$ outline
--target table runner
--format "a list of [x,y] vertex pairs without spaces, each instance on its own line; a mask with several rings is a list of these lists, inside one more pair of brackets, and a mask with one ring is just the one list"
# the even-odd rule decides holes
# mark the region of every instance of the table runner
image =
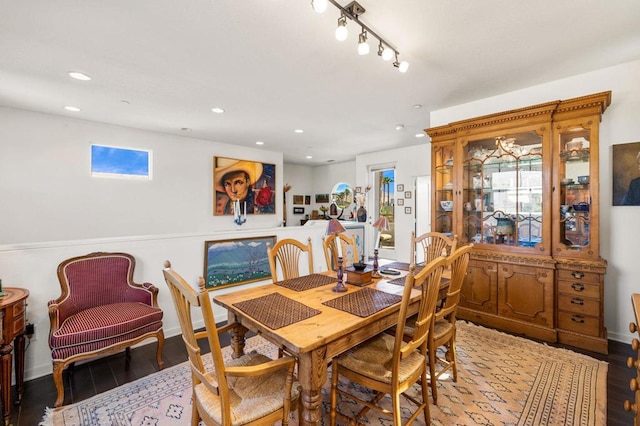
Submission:
[[275,283],[275,284],[298,292],[318,287],[332,283],[336,283],[337,278],[330,276],[319,274],[313,274],[299,277],[281,281]]
[[360,317],[367,317],[385,308],[401,301],[402,297],[398,295],[388,293],[368,287],[365,287],[357,291],[348,293],[337,298],[324,302],[323,305],[344,311]]
[[319,314],[321,311],[309,307],[301,303],[291,299],[278,293],[274,293],[267,295],[233,304],[233,305],[266,326],[274,330],[306,319]]

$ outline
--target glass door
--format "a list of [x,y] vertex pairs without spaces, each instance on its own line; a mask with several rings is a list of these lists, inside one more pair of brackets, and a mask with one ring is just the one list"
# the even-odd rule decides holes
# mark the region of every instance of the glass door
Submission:
[[381,216],[385,216],[389,223],[389,230],[382,231],[380,236],[379,257],[391,259],[395,259],[395,167],[382,168],[372,169],[372,178],[373,186],[372,191],[374,195],[372,198],[374,203],[373,210],[374,213],[371,218],[371,224]]

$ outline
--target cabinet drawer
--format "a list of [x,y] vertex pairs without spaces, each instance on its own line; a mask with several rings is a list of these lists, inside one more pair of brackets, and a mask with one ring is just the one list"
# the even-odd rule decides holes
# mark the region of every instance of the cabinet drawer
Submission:
[[600,299],[600,285],[591,283],[576,281],[571,281],[559,280],[558,283],[558,292],[562,294],[568,294],[566,295],[576,296],[595,299],[599,301]]
[[601,275],[596,273],[592,273],[572,270],[567,270],[560,269],[558,272],[558,280],[569,280],[578,282],[591,283],[599,284]]
[[580,295],[571,295],[561,294],[558,298],[558,310],[564,311],[597,317],[600,315],[600,304],[599,300],[586,298]]
[[600,336],[599,318],[568,312],[558,312],[558,328],[565,330],[573,331],[582,334],[594,336]]

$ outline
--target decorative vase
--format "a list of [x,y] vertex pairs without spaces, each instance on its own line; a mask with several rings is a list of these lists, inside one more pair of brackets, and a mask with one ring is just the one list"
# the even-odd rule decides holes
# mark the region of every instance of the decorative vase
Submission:
[[366,222],[367,220],[367,212],[365,207],[364,206],[360,206],[357,210],[357,218],[358,222]]

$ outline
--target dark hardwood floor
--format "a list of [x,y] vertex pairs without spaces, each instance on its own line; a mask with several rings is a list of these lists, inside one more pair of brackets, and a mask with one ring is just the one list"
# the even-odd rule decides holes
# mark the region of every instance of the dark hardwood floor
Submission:
[[[65,394],[65,404],[77,402],[123,384],[145,376],[158,370],[155,359],[156,343],[151,343],[131,350],[131,359],[127,362],[124,352],[76,366],[73,373],[64,372]],[[634,355],[630,345],[610,340],[608,356],[566,347],[569,349],[586,354],[609,363],[607,387],[608,407],[608,426],[633,425],[633,416],[623,410],[624,400],[633,398],[628,381],[635,376],[635,371],[626,366],[626,358]],[[25,382],[23,398],[20,406],[12,406],[11,424],[15,426],[36,426],[41,421],[46,407],[53,407],[56,397],[55,389],[51,375]],[[167,367],[186,361],[187,357],[181,335],[166,339],[163,358]],[[228,338],[222,343],[228,345]]]

